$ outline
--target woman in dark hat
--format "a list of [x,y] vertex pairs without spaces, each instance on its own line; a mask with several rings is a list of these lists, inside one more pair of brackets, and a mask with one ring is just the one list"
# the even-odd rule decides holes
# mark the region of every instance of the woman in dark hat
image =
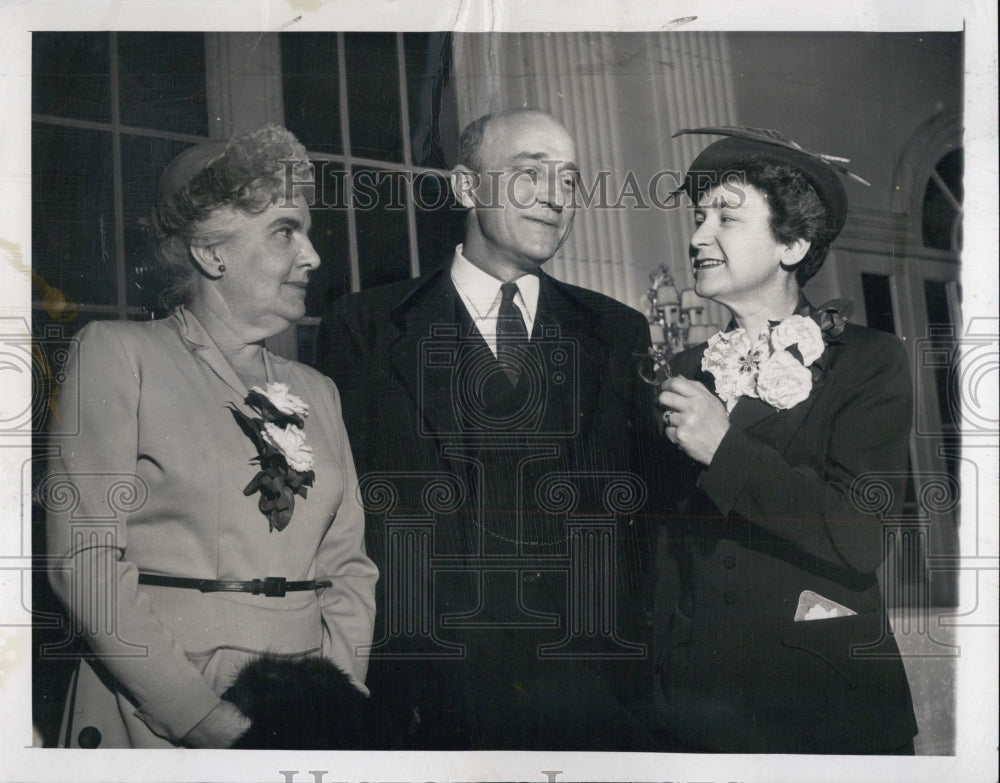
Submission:
[[[373,625],[376,570],[363,547],[364,515],[356,496],[357,478],[336,389],[330,380],[307,366],[270,354],[263,342],[303,317],[307,282],[320,261],[310,241],[307,194],[289,184],[306,181],[310,168],[304,147],[284,127],[268,126],[223,143],[207,142],[185,150],[165,170],[151,221],[159,261],[172,273],[170,316],[152,322],[96,321],[83,328],[67,368],[63,394],[80,388],[80,401],[66,397],[46,487],[49,579],[92,653],[75,674],[62,729],[61,746],[114,748],[231,747],[250,727],[248,700],[226,693],[238,673],[264,653],[286,662],[330,661],[343,671],[350,698],[363,691]],[[299,720],[309,721],[345,709],[344,703],[327,703]],[[343,737],[325,737],[334,748]]]
[[[667,750],[694,752],[877,754],[912,753],[916,727],[907,680],[886,615],[876,573],[885,553],[879,508],[888,516],[903,500],[912,404],[906,356],[901,342],[891,335],[848,323],[850,305],[841,301],[815,308],[803,295],[802,286],[818,271],[846,219],[847,197],[834,160],[807,152],[773,132],[736,127],[697,130],[727,136],[706,148],[691,165],[684,186],[695,206],[690,252],[697,293],[729,307],[733,318],[727,330],[675,357],[661,395],[667,437],[676,448],[679,501],[659,543],[654,655],[656,720]],[[868,490],[876,486],[889,500],[872,505]]]

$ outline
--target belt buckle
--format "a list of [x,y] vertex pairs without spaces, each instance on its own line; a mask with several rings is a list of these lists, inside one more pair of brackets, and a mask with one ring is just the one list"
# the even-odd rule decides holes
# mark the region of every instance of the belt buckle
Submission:
[[261,583],[260,593],[267,597],[284,597],[286,594],[286,578],[282,577],[266,577]]

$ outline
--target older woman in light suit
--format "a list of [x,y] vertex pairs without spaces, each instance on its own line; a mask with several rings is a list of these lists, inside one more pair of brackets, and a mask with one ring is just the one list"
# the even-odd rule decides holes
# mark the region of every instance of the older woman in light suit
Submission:
[[320,261],[308,237],[310,215],[302,193],[289,187],[307,164],[305,149],[284,128],[269,126],[228,143],[204,143],[182,153],[165,171],[151,222],[161,261],[174,272],[173,300],[178,306],[163,320],[151,322],[94,322],[81,331],[65,387],[81,389],[80,407],[67,403],[47,481],[50,581],[93,653],[80,667],[71,688],[60,744],[69,747],[230,747],[250,723],[235,705],[221,698],[239,668],[264,652],[280,657],[321,656],[335,663],[362,692],[368,662],[361,649],[371,641],[377,571],[363,550],[363,513],[356,498],[356,475],[335,386],[329,379],[305,366],[269,353],[262,342],[302,318],[307,282]]

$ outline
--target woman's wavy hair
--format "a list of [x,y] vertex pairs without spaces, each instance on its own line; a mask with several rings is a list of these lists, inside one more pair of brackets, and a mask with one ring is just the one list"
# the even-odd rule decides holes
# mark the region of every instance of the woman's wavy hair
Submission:
[[800,238],[810,242],[810,248],[800,262],[793,267],[798,285],[802,286],[818,272],[825,260],[830,246],[839,232],[831,228],[828,210],[814,188],[798,169],[791,165],[762,161],[752,157],[699,181],[699,191],[694,198],[696,203],[705,191],[724,181],[728,190],[735,190],[734,178],[755,188],[762,193],[768,204],[770,212],[769,223],[772,236],[777,242],[788,243]]
[[290,131],[278,125],[272,124],[233,139],[184,183],[172,188],[162,183],[147,224],[156,259],[164,278],[160,298],[166,307],[190,303],[200,271],[193,261],[189,247],[215,244],[227,238],[229,231],[209,219],[222,208],[230,208],[251,215],[259,214],[280,200],[293,198],[288,189],[313,185],[313,170],[304,147]]

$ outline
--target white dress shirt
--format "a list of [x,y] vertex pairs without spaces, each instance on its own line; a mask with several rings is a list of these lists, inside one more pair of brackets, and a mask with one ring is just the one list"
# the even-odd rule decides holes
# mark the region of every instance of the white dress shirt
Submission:
[[[476,266],[463,255],[463,245],[459,244],[456,249],[451,269],[451,278],[462,301],[480,333],[495,356],[497,351],[496,327],[501,298],[500,288],[503,282]],[[539,278],[531,273],[516,279],[518,290],[513,302],[522,315],[527,333],[531,335],[537,310],[539,291]]]

